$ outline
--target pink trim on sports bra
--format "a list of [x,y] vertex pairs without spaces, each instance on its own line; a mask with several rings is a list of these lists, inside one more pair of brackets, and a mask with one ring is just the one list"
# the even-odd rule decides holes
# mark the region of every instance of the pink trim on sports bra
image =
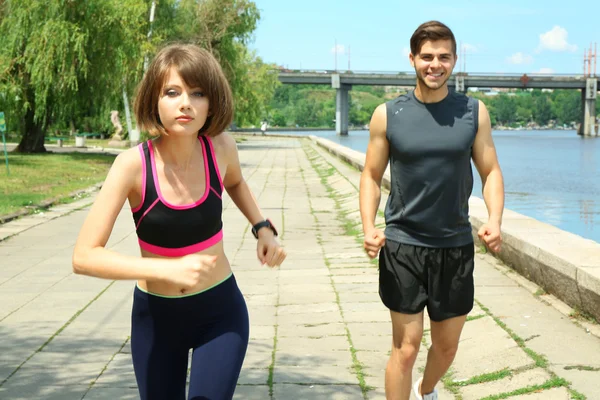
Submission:
[[218,165],[217,158],[215,154],[211,138],[207,136],[206,137],[208,141],[213,161],[214,166],[218,177],[221,188],[221,191],[223,191],[223,187],[224,188],[220,172]]
[[216,196],[220,199],[222,199],[221,195],[218,193],[217,193],[215,189],[211,186],[211,189]]
[[208,197],[210,185],[210,172],[208,167],[208,163],[206,149],[204,144],[200,138],[198,138],[202,146],[204,159],[205,181],[205,190],[203,196],[197,201],[191,204],[183,205],[173,205],[166,201],[161,192],[157,174],[153,146],[151,142],[148,142],[150,152],[151,162],[155,188],[159,198],[164,205],[170,208],[177,210],[187,209],[195,207],[202,203]]
[[138,147],[140,152],[142,163],[142,187],[141,192],[142,196],[140,204],[136,207],[131,210],[134,213],[140,210],[144,204],[146,187],[146,162],[144,152],[142,145],[141,143]]
[[223,232],[221,229],[219,232],[209,239],[199,243],[192,245],[179,248],[166,248],[150,244],[139,239],[138,240],[140,247],[144,250],[158,255],[170,257],[180,257],[199,252],[216,244],[223,239]]
[[144,218],[149,212],[158,202],[160,199],[157,198],[148,208],[140,218],[136,226],[136,231],[139,227],[139,226]]

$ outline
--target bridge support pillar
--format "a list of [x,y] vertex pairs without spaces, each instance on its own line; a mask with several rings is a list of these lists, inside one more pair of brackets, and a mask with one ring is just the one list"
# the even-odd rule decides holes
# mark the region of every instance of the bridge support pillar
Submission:
[[461,75],[459,72],[455,77],[455,91],[461,93],[465,93],[465,84],[464,75]]
[[586,82],[586,88],[582,92],[582,119],[578,134],[584,136],[598,136],[598,130],[596,126],[596,107],[597,91],[598,91],[596,78],[588,78]]
[[350,106],[349,101],[349,92],[351,89],[351,85],[340,84],[339,74],[332,74],[332,87],[336,89],[336,114],[335,118],[336,134],[345,136],[348,135],[349,117],[349,110]]

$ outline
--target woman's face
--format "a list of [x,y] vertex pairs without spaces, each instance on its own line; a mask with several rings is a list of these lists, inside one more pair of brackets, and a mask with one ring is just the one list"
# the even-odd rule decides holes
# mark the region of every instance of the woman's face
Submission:
[[202,88],[191,88],[186,85],[175,68],[171,68],[159,97],[158,106],[158,111],[161,123],[169,135],[197,135],[199,130],[204,126],[209,115],[209,100],[204,94]]

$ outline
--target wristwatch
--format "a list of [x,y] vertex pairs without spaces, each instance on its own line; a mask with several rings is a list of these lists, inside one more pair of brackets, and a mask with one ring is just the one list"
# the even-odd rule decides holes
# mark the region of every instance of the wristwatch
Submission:
[[274,236],[278,236],[278,232],[269,219],[260,222],[256,224],[252,227],[252,232],[255,238],[258,239],[258,231],[262,228],[266,227],[272,230],[274,234]]

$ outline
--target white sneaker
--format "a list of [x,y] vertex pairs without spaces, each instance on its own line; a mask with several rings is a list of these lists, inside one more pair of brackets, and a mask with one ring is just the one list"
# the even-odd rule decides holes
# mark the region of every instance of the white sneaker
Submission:
[[437,389],[434,388],[433,392],[426,394],[423,395],[419,394],[419,391],[421,383],[423,378],[422,377],[414,384],[413,389],[414,394],[417,400],[438,400],[438,394]]

